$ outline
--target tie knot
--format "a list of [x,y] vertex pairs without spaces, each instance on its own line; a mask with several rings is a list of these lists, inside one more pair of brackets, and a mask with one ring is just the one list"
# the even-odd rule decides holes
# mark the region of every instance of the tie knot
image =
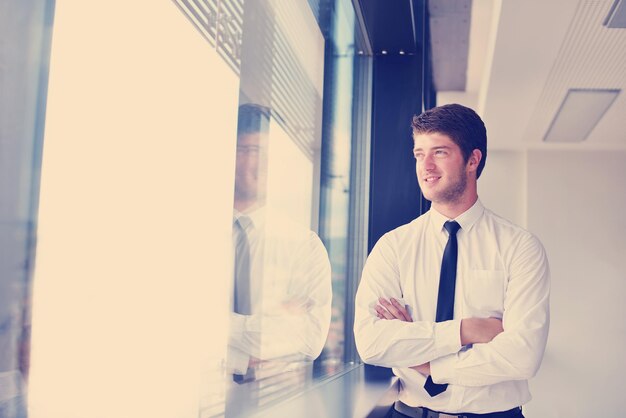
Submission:
[[448,231],[449,235],[456,235],[457,231],[462,227],[455,221],[448,221],[444,223],[444,228]]
[[241,228],[241,229],[245,231],[252,223],[252,221],[249,217],[245,215],[241,215],[235,220],[235,224],[238,224]]

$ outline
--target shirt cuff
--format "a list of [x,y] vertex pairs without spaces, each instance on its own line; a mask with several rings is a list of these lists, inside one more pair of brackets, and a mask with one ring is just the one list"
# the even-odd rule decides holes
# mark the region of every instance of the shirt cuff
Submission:
[[454,365],[456,361],[457,357],[457,353],[453,353],[436,359],[430,362],[430,370],[432,381],[437,384],[452,383],[454,382]]
[[250,357],[249,355],[235,347],[230,346],[228,347],[227,356],[226,367],[229,373],[246,374],[248,368]]
[[460,328],[461,330],[461,319],[451,320],[435,323],[434,333],[435,335],[435,341],[436,357],[441,357],[449,354],[456,353],[462,348],[461,343]]
[[246,324],[247,316],[236,313],[231,312],[230,315],[229,332],[229,336],[231,340],[240,340],[246,330]]

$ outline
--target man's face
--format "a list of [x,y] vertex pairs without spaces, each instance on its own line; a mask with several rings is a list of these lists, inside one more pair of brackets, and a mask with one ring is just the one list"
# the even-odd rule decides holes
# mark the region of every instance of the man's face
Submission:
[[471,164],[466,164],[460,149],[446,134],[436,133],[414,134],[414,156],[416,160],[416,172],[419,185],[425,198],[436,204],[453,204],[460,201],[467,189],[469,168]]
[[267,183],[267,136],[260,133],[246,133],[238,136],[237,145],[236,164],[235,187],[235,195],[236,199],[261,201],[265,198]]

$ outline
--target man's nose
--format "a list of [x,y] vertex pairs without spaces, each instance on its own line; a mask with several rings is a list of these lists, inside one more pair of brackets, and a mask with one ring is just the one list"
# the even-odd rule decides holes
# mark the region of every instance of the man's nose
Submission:
[[433,170],[435,167],[434,158],[430,155],[426,155],[423,160],[422,163],[423,168],[428,171]]

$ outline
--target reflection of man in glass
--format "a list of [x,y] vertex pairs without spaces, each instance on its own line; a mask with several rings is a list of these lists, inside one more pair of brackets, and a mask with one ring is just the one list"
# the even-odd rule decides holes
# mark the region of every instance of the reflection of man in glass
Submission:
[[303,361],[312,360],[320,354],[326,339],[330,322],[331,294],[330,264],[325,249],[316,234],[266,204],[267,188],[269,111],[257,105],[245,104],[239,108],[233,228],[233,251],[235,255],[233,266],[234,286],[228,356],[228,365],[238,383],[301,366]]
[[241,213],[255,206],[261,206],[265,204],[267,187],[268,141],[269,119],[266,109],[253,105],[242,105],[239,110],[236,163],[235,192],[234,208]]

